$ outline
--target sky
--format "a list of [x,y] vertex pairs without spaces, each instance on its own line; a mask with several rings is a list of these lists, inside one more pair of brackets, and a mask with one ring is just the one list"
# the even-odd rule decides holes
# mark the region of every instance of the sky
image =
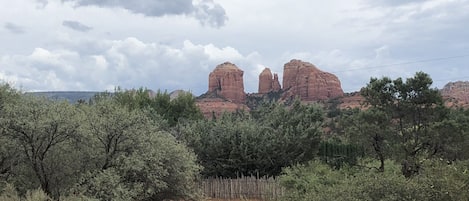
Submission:
[[0,79],[24,91],[112,91],[118,86],[126,89],[143,87],[171,91],[179,89],[187,90],[197,95],[205,93],[208,88],[208,75],[217,65],[229,60],[244,71],[244,86],[247,93],[255,93],[258,89],[258,75],[267,66],[282,79],[283,65],[293,59],[299,59],[316,65],[319,69],[337,75],[345,92],[357,91],[368,83],[371,77],[407,78],[419,71],[427,72],[434,80],[434,87],[442,88],[448,82],[469,79],[469,0],[294,0],[66,0],[0,0]]

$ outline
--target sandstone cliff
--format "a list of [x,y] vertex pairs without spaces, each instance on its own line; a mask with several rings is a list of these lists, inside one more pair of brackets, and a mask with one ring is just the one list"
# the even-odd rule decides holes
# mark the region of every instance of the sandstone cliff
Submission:
[[292,60],[284,65],[283,84],[283,89],[285,92],[283,99],[298,97],[304,101],[309,101],[326,100],[332,98],[339,97],[343,96],[343,91],[339,79],[333,74],[321,71],[317,67],[310,63],[299,60]]
[[207,93],[214,93],[234,103],[244,103],[245,101],[246,95],[244,91],[243,75],[243,71],[233,64],[228,62],[218,65],[214,70],[214,71],[209,74],[209,88]]
[[261,73],[259,76],[259,86],[258,93],[261,94],[266,94],[270,92],[277,92],[281,90],[281,87],[278,79],[278,75],[276,74],[272,75],[272,73],[270,69],[269,68],[265,68]]
[[203,98],[198,100],[197,99],[196,104],[200,109],[203,114],[206,118],[211,118],[214,116],[219,117],[222,113],[226,112],[231,113],[235,112],[239,110],[249,111],[249,108],[244,104],[238,104],[219,98]]
[[469,81],[459,81],[457,82],[450,82],[444,86],[441,90],[442,95],[445,100],[447,106],[459,106],[467,108],[469,107]]
[[[255,108],[257,103],[267,100],[276,101],[288,101],[298,96],[302,101],[322,101],[344,96],[339,79],[333,74],[321,71],[317,67],[310,63],[297,60],[292,60],[284,65],[283,82],[283,90],[280,84],[277,74],[273,74],[269,68],[264,69],[259,76],[259,93],[253,94],[247,94],[244,92],[243,75],[243,71],[233,64],[228,62],[218,65],[209,76],[209,83],[208,92],[197,98],[197,104],[201,109],[206,117],[210,118],[213,114],[218,115],[225,111],[228,112],[233,112],[237,110],[248,110],[251,108]],[[351,101],[355,104],[355,100]]]

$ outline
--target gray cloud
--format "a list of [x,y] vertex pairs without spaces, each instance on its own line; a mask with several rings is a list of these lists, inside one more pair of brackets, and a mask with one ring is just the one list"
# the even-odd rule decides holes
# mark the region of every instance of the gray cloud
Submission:
[[170,14],[174,14],[176,15],[181,14],[185,14],[191,12],[193,8],[191,0],[136,0],[129,1],[127,0],[61,0],[66,1],[75,2],[77,6],[89,6],[93,5],[101,7],[106,7],[113,8],[118,7],[126,9],[135,13],[139,13],[148,16],[161,16]]
[[36,0],[37,3],[36,8],[40,8],[41,9],[46,8],[44,7],[48,5],[48,0]]
[[21,34],[25,33],[25,32],[24,28],[15,24],[8,22],[9,23],[5,23],[4,26],[5,29],[14,34]]
[[64,26],[67,27],[76,31],[85,32],[89,31],[93,28],[88,26],[87,26],[77,21],[72,21],[66,20],[62,22],[63,27]]
[[218,47],[212,44],[203,45],[195,44],[188,40],[183,42],[182,47],[175,48],[170,46],[153,43],[146,43],[134,38],[127,38],[123,40],[87,41],[76,40],[77,44],[92,42],[99,44],[91,50],[85,51],[67,45],[57,48],[35,48],[31,54],[13,55],[4,55],[0,57],[0,79],[18,84],[28,91],[63,90],[113,90],[117,85],[126,88],[135,88],[143,86],[153,89],[159,89],[171,91],[177,89],[191,90],[195,94],[199,95],[207,91],[207,78],[210,72],[217,65],[226,61],[234,62],[246,72],[245,79],[253,81],[245,85],[250,90],[256,88],[258,73],[251,77],[249,67],[256,64],[256,53],[243,55],[231,47]]
[[130,11],[136,13],[151,17],[158,17],[168,15],[186,15],[195,17],[203,25],[208,25],[214,27],[222,27],[227,19],[224,8],[211,0],[202,0],[200,3],[194,4],[192,0],[61,0],[64,2],[71,2],[75,3],[75,6],[94,6],[110,8],[122,8]]
[[198,20],[204,25],[209,25],[213,27],[220,27],[224,25],[226,20],[227,20],[226,13],[223,7],[222,7],[218,4],[215,3],[211,0],[206,0],[196,7],[195,8],[195,15]]

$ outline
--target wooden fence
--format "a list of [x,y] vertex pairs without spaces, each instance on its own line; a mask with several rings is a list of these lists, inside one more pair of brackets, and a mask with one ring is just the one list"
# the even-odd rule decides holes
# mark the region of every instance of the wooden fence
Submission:
[[284,195],[285,189],[281,187],[277,179],[273,178],[258,178],[254,176],[248,177],[242,177],[235,179],[211,178],[203,180],[201,186],[204,194],[206,198],[223,199],[248,199],[271,200],[275,200],[283,195]]

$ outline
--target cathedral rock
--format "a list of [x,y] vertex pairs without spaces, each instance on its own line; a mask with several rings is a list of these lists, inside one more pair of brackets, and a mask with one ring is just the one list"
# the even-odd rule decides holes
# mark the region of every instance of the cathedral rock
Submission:
[[340,97],[344,95],[339,79],[333,74],[321,71],[317,67],[310,63],[299,60],[292,60],[284,65],[283,82],[283,88],[284,92],[283,99],[297,97],[304,101],[309,101],[326,100],[331,98]]
[[244,72],[235,65],[226,61],[225,63],[218,65],[214,70],[214,71],[209,74],[209,86],[208,93],[213,93],[226,99],[234,103],[245,103],[246,95],[244,91],[243,74]]
[[266,94],[270,92],[277,92],[281,90],[281,87],[278,79],[278,75],[276,74],[275,73],[272,77],[272,73],[270,69],[269,68],[265,68],[259,76],[259,86],[258,93],[261,94]]
[[283,89],[281,86],[277,74],[273,74],[269,68],[264,69],[259,76],[259,89],[258,93],[247,94],[244,92],[243,71],[233,64],[228,62],[223,63],[217,66],[209,75],[209,84],[207,93],[204,94],[197,98],[197,104],[206,117],[210,117],[219,115],[223,112],[234,112],[238,110],[249,110],[254,107],[257,102],[268,98],[272,98],[270,92],[279,92],[279,97],[274,100],[285,100],[298,97],[303,101],[317,101],[344,96],[339,79],[334,75],[320,70],[312,64],[298,60],[292,60],[284,65],[283,80]]

